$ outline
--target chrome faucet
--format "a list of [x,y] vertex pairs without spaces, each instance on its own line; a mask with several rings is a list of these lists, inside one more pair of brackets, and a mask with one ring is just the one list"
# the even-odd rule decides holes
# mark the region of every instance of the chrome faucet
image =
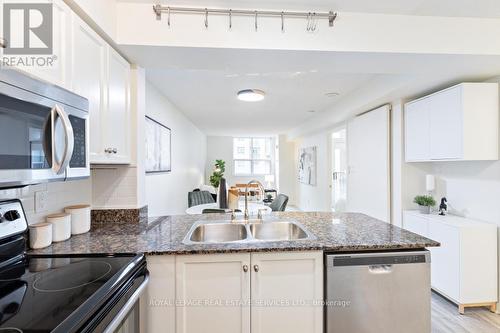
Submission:
[[245,187],[245,204],[244,215],[244,219],[247,220],[249,219],[248,204],[248,186],[255,183],[256,184],[258,184],[259,188],[262,192],[261,192],[263,197],[265,193],[264,185],[263,187],[262,183],[256,180],[250,180]]

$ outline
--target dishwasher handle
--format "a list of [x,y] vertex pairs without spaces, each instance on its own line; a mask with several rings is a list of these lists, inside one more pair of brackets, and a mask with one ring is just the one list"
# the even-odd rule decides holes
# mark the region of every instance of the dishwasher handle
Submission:
[[382,271],[392,270],[391,266],[405,264],[420,264],[430,263],[430,253],[426,250],[420,250],[422,251],[400,252],[385,252],[342,254],[327,254],[326,256],[325,265],[330,268],[336,267],[357,266],[366,266],[377,272]]
[[369,273],[374,274],[389,274],[393,272],[393,265],[369,265],[368,268]]

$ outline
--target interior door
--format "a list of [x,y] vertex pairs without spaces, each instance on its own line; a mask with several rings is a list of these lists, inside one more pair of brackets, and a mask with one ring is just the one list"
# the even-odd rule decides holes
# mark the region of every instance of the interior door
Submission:
[[347,135],[348,176],[347,181],[347,211],[363,213],[386,222],[390,222],[390,106],[386,105],[356,117],[348,122]]
[[332,211],[337,212],[342,212],[346,210],[347,188],[347,162],[346,131],[346,127],[344,126],[336,130],[332,134],[332,168],[331,173],[332,207]]

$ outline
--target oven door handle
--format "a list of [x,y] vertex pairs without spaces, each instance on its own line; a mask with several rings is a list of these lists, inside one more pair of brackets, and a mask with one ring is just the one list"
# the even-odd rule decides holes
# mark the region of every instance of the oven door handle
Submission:
[[[51,136],[52,140],[51,144],[52,148],[52,170],[58,175],[62,174],[68,166],[73,152],[74,146],[74,135],[72,126],[68,116],[62,107],[56,104],[51,111]],[[56,116],[60,119],[62,124],[65,136],[65,141],[64,150],[62,156],[60,160],[57,159],[56,148]]]
[[149,281],[149,274],[146,274],[144,281],[141,284],[130,297],[126,304],[122,307],[118,313],[113,319],[103,332],[104,333],[114,333],[121,324],[135,304],[139,300],[142,293],[146,287]]

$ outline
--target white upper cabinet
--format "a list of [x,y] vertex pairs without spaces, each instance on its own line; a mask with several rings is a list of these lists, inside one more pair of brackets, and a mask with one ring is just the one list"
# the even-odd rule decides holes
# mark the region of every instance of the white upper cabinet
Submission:
[[117,163],[126,164],[130,163],[130,71],[130,64],[124,59],[112,48],[108,48],[107,85],[107,102],[106,115],[103,123],[104,127],[102,132],[104,147],[104,163]]
[[76,93],[85,97],[89,100],[90,124],[90,161],[92,162],[100,158],[103,154],[103,144],[102,129],[104,120],[106,77],[106,65],[107,47],[106,42],[85,23],[78,17],[74,14],[73,19],[72,42],[73,48],[78,51],[73,53],[72,68],[72,90]]
[[74,92],[83,96],[89,100],[90,125],[90,163],[97,164],[130,164],[130,64],[124,59],[112,48],[91,28],[75,14],[73,14],[72,41],[73,54],[72,63],[72,88]]
[[429,111],[427,99],[422,100],[414,103],[410,103],[405,106],[405,119],[406,151],[406,160],[417,161],[422,161],[427,159],[429,155],[430,145]]
[[71,89],[70,80],[70,62],[72,50],[69,46],[71,21],[71,9],[61,0],[44,0],[44,2],[53,4],[53,48],[52,55],[47,55],[48,60],[46,65],[42,67],[34,66],[27,67],[19,66],[18,69],[26,73],[35,77],[67,89]]
[[499,125],[498,118],[499,111],[498,104],[498,83],[463,83],[405,104],[405,160],[409,162],[451,160],[497,160],[499,151],[498,140]]

